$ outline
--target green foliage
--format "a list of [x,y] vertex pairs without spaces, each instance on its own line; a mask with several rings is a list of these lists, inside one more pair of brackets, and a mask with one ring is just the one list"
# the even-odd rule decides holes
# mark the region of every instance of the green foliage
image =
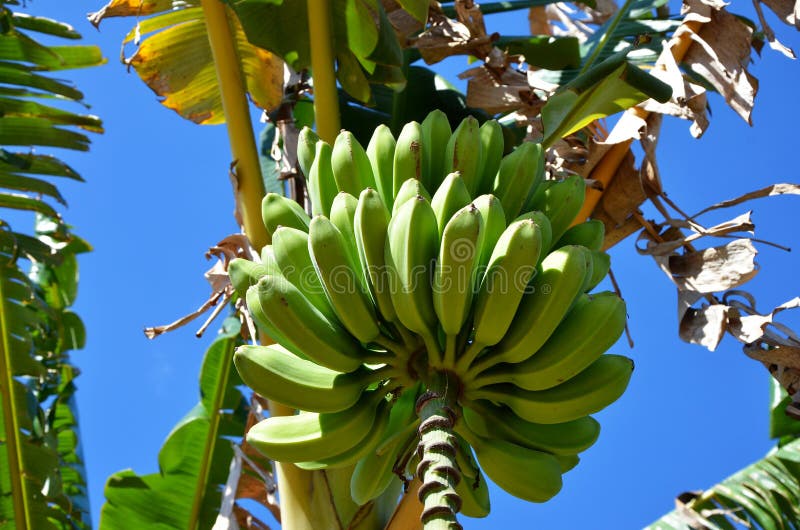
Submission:
[[34,39],[30,33],[69,39],[81,37],[69,26],[53,20],[12,12],[7,6],[19,3],[0,1],[0,144],[0,208],[17,211],[9,218],[24,219],[20,212],[34,212],[36,221],[32,234],[17,230],[8,220],[0,217],[0,402],[0,425],[0,526],[20,528],[91,528],[89,509],[74,399],[76,369],[70,363],[68,351],[84,347],[85,329],[79,317],[69,309],[77,295],[78,269],[76,255],[91,249],[87,243],[71,233],[50,201],[66,204],[53,180],[64,178],[82,180],[72,168],[52,156],[28,151],[35,146],[49,146],[85,151],[90,141],[83,131],[102,132],[100,119],[46,104],[42,100],[82,103],[83,94],[68,83],[46,75],[50,72],[102,64],[100,50],[93,46],[47,46]]

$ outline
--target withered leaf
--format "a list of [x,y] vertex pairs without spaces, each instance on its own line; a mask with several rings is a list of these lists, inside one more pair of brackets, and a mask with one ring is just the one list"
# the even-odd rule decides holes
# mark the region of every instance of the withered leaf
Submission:
[[668,257],[656,257],[657,261],[664,259],[666,267],[679,289],[693,291],[700,293],[710,293],[732,289],[741,285],[753,277],[758,272],[754,261],[757,251],[749,239],[738,239],[725,245],[687,253],[682,255],[672,255]]
[[531,97],[531,91],[527,83],[525,75],[509,68],[504,74],[503,79],[498,80],[495,74],[484,65],[466,71],[459,75],[459,79],[468,79],[466,104],[470,107],[483,109],[490,114],[496,114],[518,109],[524,106]]
[[601,202],[604,211],[619,225],[623,224],[628,217],[646,200],[647,196],[642,185],[639,172],[634,165],[634,157],[632,152],[628,152],[620,165],[613,180],[604,193]]
[[728,322],[727,311],[729,307],[722,304],[704,305],[700,308],[688,308],[680,319],[679,332],[681,339],[687,342],[704,346],[710,351],[714,351],[724,336]]
[[453,55],[471,54],[480,57],[485,57],[491,48],[491,37],[485,36],[473,37],[469,29],[465,24],[442,15],[432,15],[430,19],[430,25],[413,43],[414,47],[418,49],[424,61],[428,64],[433,64]]
[[651,241],[642,253],[657,256],[665,256],[671,254],[683,246],[706,236],[719,237],[733,233],[746,232],[753,232],[755,227],[751,220],[751,212],[749,211],[735,218],[708,228],[703,227],[695,222],[671,219],[665,223],[676,228],[690,229],[692,233],[683,237],[658,243]]
[[793,59],[797,58],[794,51],[780,42],[775,35],[774,30],[769,25],[765,17],[759,0],[753,0],[753,2],[757,15],[762,26],[762,29],[764,36],[772,49],[781,53],[788,58]]
[[766,5],[784,22],[789,25],[794,26],[800,30],[800,1],[794,0],[760,0]]
[[173,0],[112,0],[97,11],[88,15],[88,19],[95,27],[99,27],[100,23],[104,18],[134,16],[145,16],[173,9]]
[[800,195],[800,185],[788,183],[780,183],[771,185],[745,194],[736,198],[720,202],[706,208],[690,217],[695,218],[705,213],[713,210],[725,208],[737,205],[750,200],[771,196],[786,195]]
[[750,124],[755,95],[758,89],[758,81],[745,69],[750,60],[750,49],[753,30],[742,21],[720,7],[718,10],[710,9],[709,21],[703,25],[699,33],[691,35],[693,42],[683,60],[684,64],[702,78],[707,80],[725,99],[729,106]]

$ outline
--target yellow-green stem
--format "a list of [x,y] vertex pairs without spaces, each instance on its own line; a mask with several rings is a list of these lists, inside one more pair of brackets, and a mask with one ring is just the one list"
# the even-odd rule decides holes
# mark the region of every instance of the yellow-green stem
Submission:
[[317,133],[321,139],[332,145],[340,129],[340,121],[334,64],[333,40],[331,26],[331,2],[327,0],[307,0],[308,6],[309,28],[314,99],[314,105]]
[[[21,454],[19,421],[14,396],[14,381],[11,360],[11,347],[9,339],[11,335],[9,319],[11,311],[6,311],[5,305],[4,280],[5,274],[0,271],[0,338],[0,386],[0,398],[3,412],[5,432],[5,444],[8,455],[8,470],[15,516],[15,525],[17,530],[26,530],[32,527],[30,518],[30,512],[27,502],[28,498],[27,485],[24,479],[23,459]],[[9,265],[0,264],[4,267]]]
[[205,17],[209,41],[215,63],[232,156],[236,163],[236,171],[237,183],[235,192],[246,234],[255,248],[259,249],[268,243],[268,236],[261,217],[261,201],[265,193],[256,144],[250,114],[250,110],[244,78],[225,6],[220,0],[201,0]]

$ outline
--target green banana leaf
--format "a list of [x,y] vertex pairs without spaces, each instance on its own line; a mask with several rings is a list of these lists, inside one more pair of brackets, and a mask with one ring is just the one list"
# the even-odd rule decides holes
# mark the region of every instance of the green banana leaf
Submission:
[[[134,29],[127,34],[123,41],[123,46],[133,43],[138,45],[137,50],[124,61],[133,67],[142,80],[161,98],[160,102],[183,117],[199,124],[217,124],[225,122],[214,61],[208,39],[203,11],[198,1],[179,2],[173,10],[172,2],[152,3],[147,11],[153,16],[138,21]],[[264,109],[274,108],[280,103],[283,95],[283,63],[278,57],[249,43],[236,17],[230,13],[231,26],[249,95],[254,103]],[[105,17],[140,17],[139,2],[114,0],[88,18],[98,27]]]
[[179,421],[168,436],[159,454],[159,473],[139,476],[131,470],[120,471],[109,478],[105,488],[106,502],[102,508],[99,528],[109,530],[139,528],[171,528],[183,530],[197,527],[201,521],[204,527],[215,520],[221,501],[222,489],[226,482],[233,452],[229,438],[240,438],[245,429],[246,409],[242,394],[236,387],[242,385],[232,361],[234,348],[240,341],[241,324],[234,316],[224,320],[220,333],[205,353],[200,375],[200,402]]
[[[332,18],[333,48],[336,59],[336,72],[339,83],[350,96],[363,103],[371,101],[373,85],[384,85],[399,89],[404,85],[402,50],[388,19],[382,3],[374,0],[332,0]],[[281,57],[289,66],[298,71],[311,66],[308,26],[307,2],[277,0],[266,2],[259,0],[231,0],[231,4],[250,42]],[[405,0],[400,2],[401,7],[419,20],[427,13],[428,1]]]
[[780,446],[800,436],[800,421],[791,417],[786,414],[786,409],[792,400],[786,391],[774,378],[770,378],[770,390],[771,394],[770,415],[770,438],[778,439],[778,444]]
[[624,60],[624,52],[604,61],[562,87],[548,100],[541,112],[544,131],[543,144],[549,146],[558,139],[573,133],[595,120],[615,114],[651,98],[661,102],[667,101],[671,95],[671,87],[656,78]]
[[764,529],[797,528],[800,523],[800,439],[796,439],[771,453],[763,459],[741,470],[710,489],[685,499],[682,495],[683,502],[681,507],[667,514],[646,528],[646,530],[692,530],[700,528],[713,530],[743,528],[760,528]]
[[[86,482],[74,399],[76,370],[70,363],[70,351],[84,347],[85,329],[79,317],[69,309],[77,295],[78,268],[76,255],[91,249],[87,243],[69,232],[54,204],[67,204],[54,181],[63,178],[82,180],[74,170],[53,156],[31,152],[34,147],[53,146],[86,151],[90,141],[85,132],[103,132],[99,118],[44,103],[44,101],[83,105],[83,94],[68,82],[50,77],[47,73],[102,64],[104,60],[98,47],[75,45],[44,45],[33,37],[38,34],[52,42],[57,38],[76,40],[81,36],[70,26],[50,19],[16,12],[8,7],[20,3],[0,0],[0,145],[0,257],[0,454],[0,518],[3,528],[32,529],[70,528],[77,529],[91,528]],[[35,224],[30,230],[21,230],[5,219],[8,210],[35,212]]]

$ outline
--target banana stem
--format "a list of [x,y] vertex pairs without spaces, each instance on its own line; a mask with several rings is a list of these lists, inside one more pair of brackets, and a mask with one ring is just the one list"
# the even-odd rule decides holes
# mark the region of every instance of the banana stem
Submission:
[[246,234],[254,247],[259,249],[268,243],[268,237],[261,215],[261,202],[265,193],[258,154],[251,120],[246,88],[240,62],[231,30],[225,5],[219,0],[201,0],[209,41],[216,69],[232,156],[236,164],[236,187],[234,191]]
[[424,530],[452,530],[461,528],[456,517],[461,505],[461,500],[455,489],[461,477],[456,461],[457,449],[457,440],[452,432],[456,416],[455,409],[458,386],[456,382],[451,382],[446,373],[436,373],[428,383],[428,390],[417,399],[418,414],[421,421],[419,428],[420,440],[417,450],[420,456],[420,461],[415,474],[423,481],[418,491],[418,496],[423,505],[421,520]]
[[331,0],[307,0],[309,24],[309,32],[313,81],[314,105],[317,133],[321,139],[332,145],[340,129],[340,121],[334,64],[333,43],[331,25]]
[[448,334],[446,337],[446,343],[443,363],[445,368],[454,368],[456,362],[455,355],[456,357],[457,335],[452,335]]
[[436,367],[442,366],[442,353],[437,340],[431,332],[426,332],[422,336],[428,355],[428,365]]
[[374,342],[379,345],[391,352],[399,356],[406,358],[408,358],[410,352],[404,345],[389,338],[384,336],[379,336]]

